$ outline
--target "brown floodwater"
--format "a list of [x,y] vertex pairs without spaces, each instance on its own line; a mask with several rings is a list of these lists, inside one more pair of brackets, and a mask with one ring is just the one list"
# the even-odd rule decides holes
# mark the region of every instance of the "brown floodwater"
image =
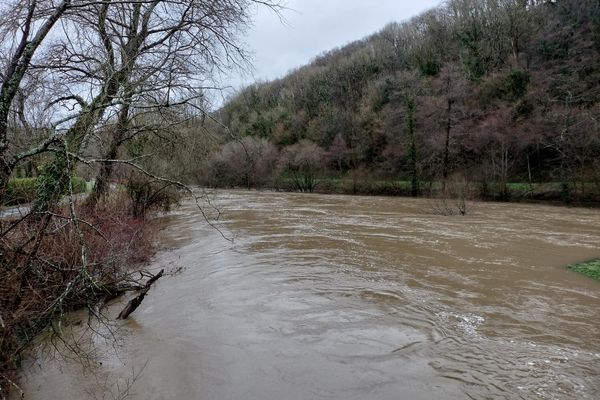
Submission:
[[[160,241],[165,249],[158,254],[150,268],[177,272],[158,281],[140,308],[128,320],[99,328],[88,337],[99,351],[89,356],[87,367],[40,352],[26,363],[21,381],[28,399],[112,399],[124,394],[129,399],[500,399],[600,399],[600,283],[565,269],[567,264],[600,256],[600,210],[514,204],[475,203],[469,216],[440,216],[432,212],[434,205],[425,199],[335,196],[231,191],[215,192],[213,202],[222,211],[217,225],[230,242],[208,225],[191,201],[164,218]],[[124,301],[110,306],[105,312],[114,318]],[[76,328],[75,336],[85,345]]]

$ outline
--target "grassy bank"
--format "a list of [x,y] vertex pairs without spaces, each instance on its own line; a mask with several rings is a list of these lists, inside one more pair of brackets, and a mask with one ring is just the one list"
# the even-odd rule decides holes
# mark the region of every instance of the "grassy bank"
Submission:
[[596,259],[574,264],[567,267],[576,272],[580,273],[589,277],[600,281],[600,259]]
[[[449,181],[446,186],[447,192],[461,192],[471,200],[517,202],[529,202],[593,206],[600,206],[600,194],[588,189],[584,191],[573,185],[567,185],[559,182],[527,183],[511,182],[506,184],[482,182],[457,182]],[[391,196],[411,196],[411,182],[401,180],[388,180],[364,178],[355,179],[347,178],[322,177],[315,180],[313,192],[325,194],[345,194]],[[442,191],[442,183],[438,181],[421,182],[419,189],[420,196],[427,197],[438,197]],[[283,177],[273,184],[273,189],[292,192],[298,190],[293,180]]]
[[[4,198],[4,204],[0,204],[3,206],[13,206],[30,203],[35,199],[37,186],[37,178],[13,178],[9,180]],[[88,183],[83,179],[75,176],[72,181],[73,189],[74,193],[82,193],[88,191]]]

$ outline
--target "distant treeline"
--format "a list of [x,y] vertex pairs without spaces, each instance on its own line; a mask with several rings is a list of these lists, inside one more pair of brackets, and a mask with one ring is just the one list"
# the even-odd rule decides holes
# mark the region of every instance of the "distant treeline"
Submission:
[[445,193],[447,182],[458,179],[476,183],[482,188],[496,188],[494,198],[509,199],[511,183],[536,184],[549,181],[558,186],[557,196],[567,201],[598,201],[600,196],[600,3],[596,0],[528,1],[524,0],[451,0],[404,23],[391,24],[372,36],[326,53],[281,79],[249,86],[219,111],[219,117],[228,128],[222,147],[209,161],[202,179],[205,183],[221,186],[273,186],[277,182],[290,182],[299,190],[312,190],[317,177],[357,177],[410,182],[409,194],[417,195],[435,186]]

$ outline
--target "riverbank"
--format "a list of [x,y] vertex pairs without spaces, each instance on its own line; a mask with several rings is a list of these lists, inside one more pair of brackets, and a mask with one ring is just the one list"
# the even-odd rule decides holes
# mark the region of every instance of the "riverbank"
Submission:
[[92,211],[81,204],[67,205],[55,212],[51,218],[35,217],[30,214],[4,215],[1,222],[3,234],[0,244],[2,277],[0,287],[0,398],[6,398],[6,393],[16,387],[15,378],[23,355],[38,334],[45,332],[60,339],[62,320],[68,312],[83,308],[93,310],[102,299],[117,295],[133,285],[139,277],[133,276],[132,266],[141,265],[149,261],[155,252],[153,239],[156,227],[152,220],[134,216],[128,201],[120,196],[116,196]]
[[[424,198],[447,198],[471,201],[526,203],[565,206],[600,207],[600,194],[590,189],[593,185],[584,186],[580,185],[566,185],[560,182],[526,183],[513,182],[504,184],[475,182],[449,181],[446,186],[446,196],[442,195],[443,191],[441,182],[422,182],[419,188],[417,197]],[[412,186],[410,181],[360,178],[361,179],[321,177],[308,184],[300,184],[297,179],[287,178],[282,178],[258,188],[252,188],[285,192],[307,192],[324,194],[405,197],[412,197]]]
[[583,262],[570,265],[568,268],[574,271],[582,274],[596,280],[600,281],[600,259],[594,259]]

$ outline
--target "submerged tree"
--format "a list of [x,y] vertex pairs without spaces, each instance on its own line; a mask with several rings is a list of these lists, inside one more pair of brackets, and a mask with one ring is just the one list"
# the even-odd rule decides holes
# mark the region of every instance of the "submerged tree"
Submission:
[[413,96],[408,93],[405,98],[406,125],[407,141],[407,146],[408,150],[407,154],[408,160],[408,166],[411,184],[411,195],[414,197],[418,195],[419,191],[419,186],[417,150],[415,132],[415,100]]
[[442,124],[445,132],[442,160],[442,193],[446,194],[446,185],[451,169],[450,152],[453,128],[459,121],[460,116],[463,112],[463,104],[467,91],[467,82],[462,76],[456,65],[448,64],[442,68],[439,78],[438,86],[440,86],[439,90],[445,104],[445,110]]
[[324,165],[325,153],[318,145],[308,140],[303,140],[295,144],[287,147],[283,149],[279,162],[279,167],[284,177],[290,176],[294,189],[303,192],[313,192],[316,186],[318,176]]
[[235,187],[240,186],[248,188],[261,187],[272,178],[276,165],[278,157],[278,151],[272,144],[265,139],[258,139],[251,137],[246,137],[237,141],[227,143],[218,153],[214,154],[209,163],[210,177],[210,183]]

